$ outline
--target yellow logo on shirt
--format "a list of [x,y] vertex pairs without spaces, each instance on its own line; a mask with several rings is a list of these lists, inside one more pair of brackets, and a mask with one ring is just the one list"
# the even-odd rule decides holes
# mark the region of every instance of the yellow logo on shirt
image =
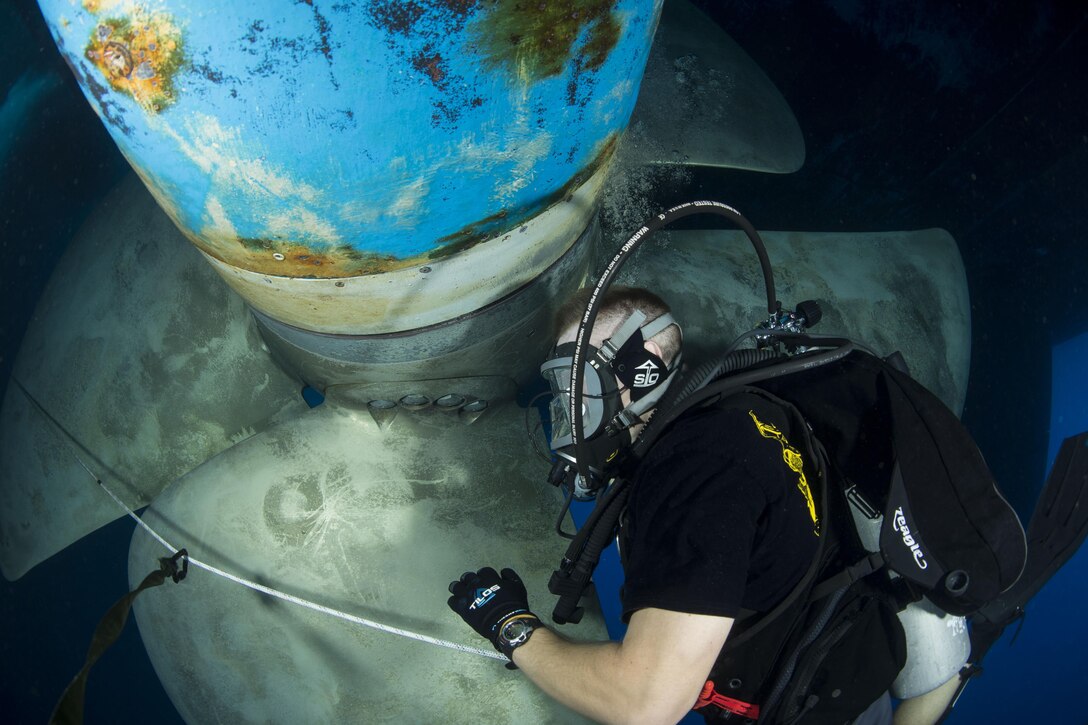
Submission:
[[809,513],[814,523],[814,534],[819,535],[819,521],[813,496],[803,469],[803,458],[799,451],[793,447],[782,433],[773,425],[762,422],[751,409],[749,414],[761,436],[778,441],[782,448],[783,459],[789,468],[799,475],[798,488],[805,497]]

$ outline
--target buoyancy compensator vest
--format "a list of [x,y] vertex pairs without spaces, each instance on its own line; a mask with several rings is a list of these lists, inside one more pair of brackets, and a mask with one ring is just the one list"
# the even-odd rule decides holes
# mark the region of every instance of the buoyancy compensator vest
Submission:
[[[896,612],[924,595],[949,614],[968,615],[1012,586],[1024,566],[1026,549],[1020,521],[1001,495],[979,453],[957,418],[931,393],[889,362],[856,349],[838,359],[811,367],[804,366],[806,355],[720,376],[665,413],[644,444],[693,406],[729,406],[739,392],[760,394],[801,418],[811,432],[806,459],[825,463],[818,472],[824,525],[820,550],[805,577],[777,608],[767,613],[746,612],[739,617],[695,707],[710,719],[731,721],[849,723],[890,686],[906,660],[905,642]],[[860,518],[880,519],[879,547],[865,549],[855,526]]]

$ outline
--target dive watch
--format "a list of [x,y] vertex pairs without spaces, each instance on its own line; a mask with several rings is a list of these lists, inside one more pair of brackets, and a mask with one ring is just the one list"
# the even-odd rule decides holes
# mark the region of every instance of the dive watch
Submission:
[[535,629],[542,626],[541,621],[533,614],[523,614],[511,618],[500,627],[498,638],[498,645],[503,654],[512,660],[512,651],[527,642]]

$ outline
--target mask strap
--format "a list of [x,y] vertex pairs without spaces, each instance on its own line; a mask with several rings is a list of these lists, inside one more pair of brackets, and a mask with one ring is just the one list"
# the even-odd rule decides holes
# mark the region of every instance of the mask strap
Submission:
[[679,328],[678,324],[670,313],[665,313],[656,318],[652,321],[641,327],[644,340],[648,340],[671,325],[675,325]]
[[642,415],[656,405],[676,377],[675,373],[679,368],[682,352],[678,352],[669,368],[667,375],[656,388],[618,413],[610,422],[619,429],[625,429],[639,422]]
[[641,310],[635,310],[613,334],[603,342],[597,356],[605,363],[610,363],[620,349],[635,332],[641,328],[647,316]]

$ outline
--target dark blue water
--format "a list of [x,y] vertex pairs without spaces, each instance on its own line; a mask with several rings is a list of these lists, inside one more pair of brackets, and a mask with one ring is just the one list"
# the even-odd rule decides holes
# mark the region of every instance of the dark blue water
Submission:
[[[658,189],[660,207],[702,196],[733,203],[761,229],[868,231],[943,227],[959,242],[972,294],[973,362],[964,417],[1009,497],[1026,521],[1045,473],[1051,396],[1051,346],[1088,330],[1088,106],[1083,89],[1088,60],[1088,32],[1082,3],[954,4],[932,0],[911,3],[783,0],[704,3],[782,91],[805,133],[808,156],[802,171],[784,177],[726,170],[695,174],[684,188]],[[5,387],[21,337],[52,267],[86,215],[127,168],[77,89],[30,0],[0,3],[0,300],[0,384]],[[44,722],[67,680],[80,668],[93,627],[110,604],[127,591],[127,545],[133,524],[119,520],[39,566],[15,583],[0,582],[0,711],[5,722]],[[178,719],[148,661],[132,621],[119,644],[102,659],[89,680],[87,722],[167,722]],[[1013,713],[1029,706],[1031,695],[1023,692],[1008,704]],[[1062,594],[1088,603],[1083,583]],[[1050,656],[1037,655],[1039,669],[1063,667]],[[1084,723],[1083,711],[1069,710],[1067,723]],[[969,714],[957,713],[951,722],[971,722]],[[1033,637],[1030,617],[1021,638]]]

